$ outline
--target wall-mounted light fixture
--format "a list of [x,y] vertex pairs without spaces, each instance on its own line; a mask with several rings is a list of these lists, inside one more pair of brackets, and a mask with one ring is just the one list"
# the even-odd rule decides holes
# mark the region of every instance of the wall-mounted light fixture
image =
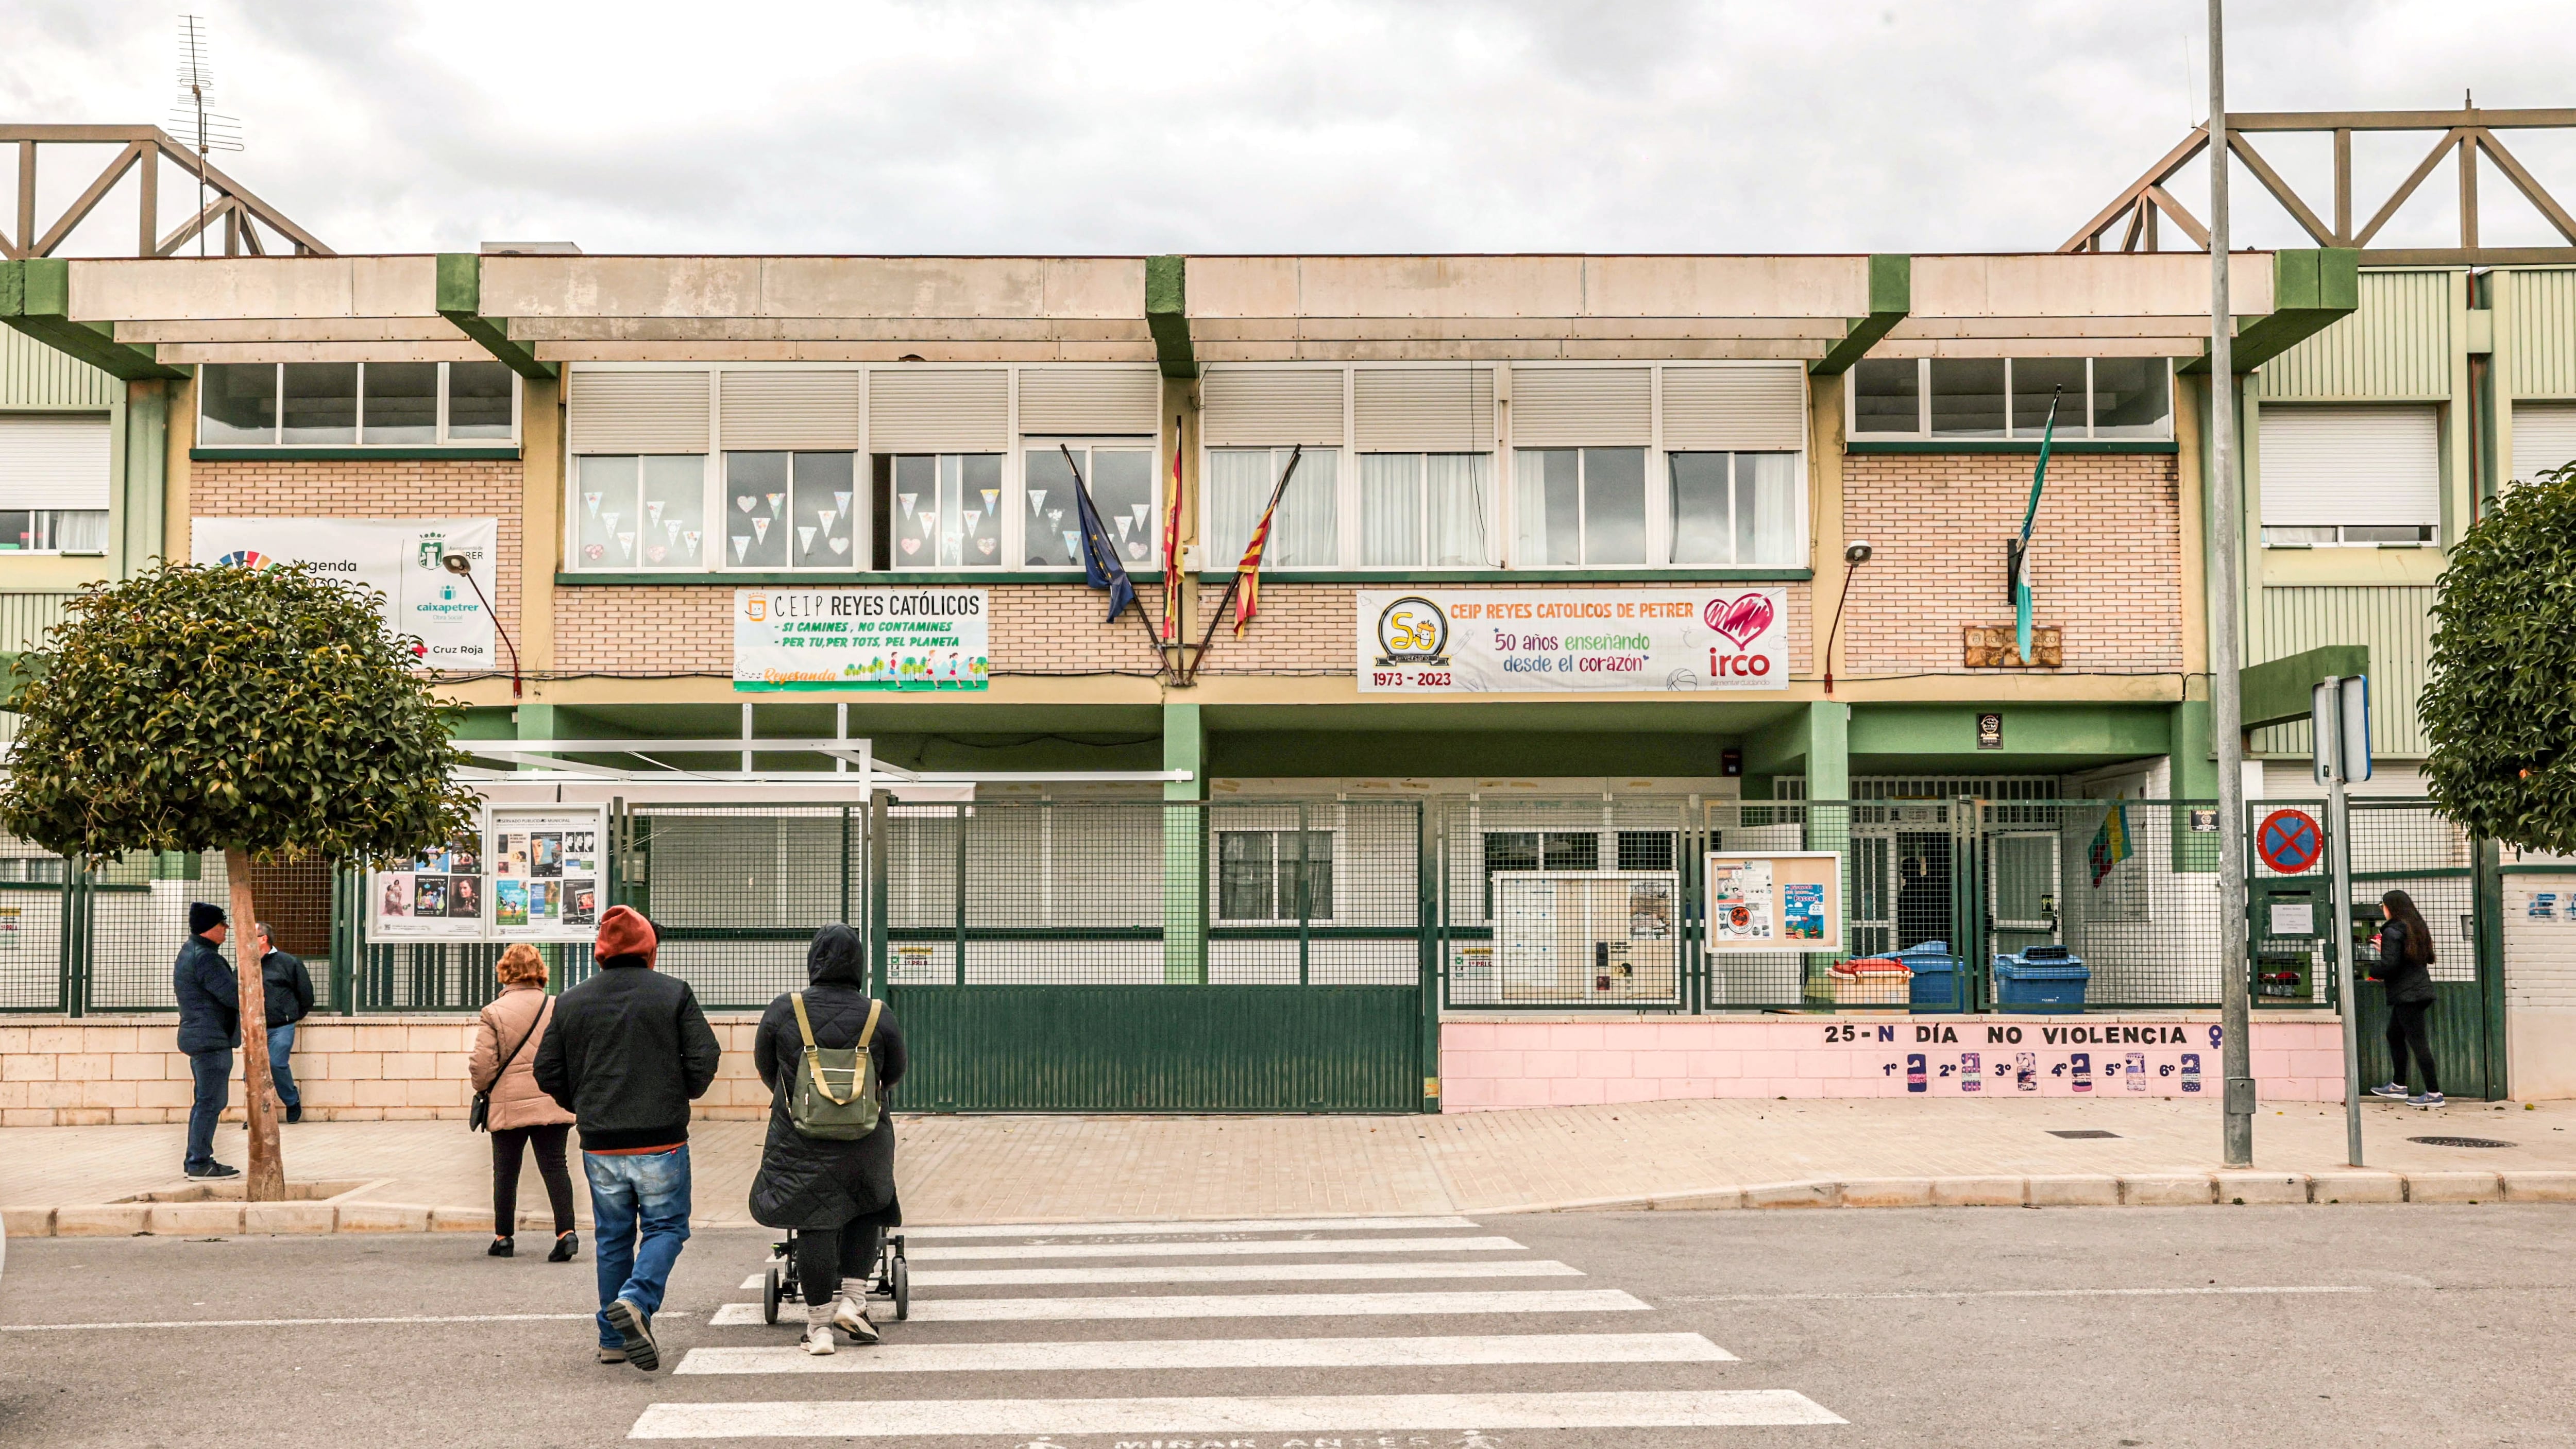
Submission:
[[1830,696],[1833,691],[1834,678],[1832,665],[1834,644],[1837,637],[1844,606],[1847,602],[1853,575],[1858,566],[1870,560],[1874,552],[1872,545],[1866,541],[1856,540],[1848,544],[1843,552],[1846,574],[1825,649],[1824,692]]
[[519,658],[514,643],[510,638],[471,571],[471,560],[463,553],[447,553],[442,556],[441,563],[447,571],[466,578],[474,590],[479,601],[494,624],[495,630],[511,654],[513,695],[514,700],[521,698],[523,687]]

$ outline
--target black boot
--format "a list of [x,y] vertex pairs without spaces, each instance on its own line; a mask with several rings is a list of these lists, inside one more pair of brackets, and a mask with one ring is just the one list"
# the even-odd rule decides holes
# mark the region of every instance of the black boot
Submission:
[[496,1237],[486,1251],[489,1256],[500,1258],[514,1257],[514,1240],[509,1236],[504,1235]]
[[573,1260],[577,1256],[579,1245],[577,1232],[567,1231],[558,1235],[548,1257],[548,1262],[565,1262]]

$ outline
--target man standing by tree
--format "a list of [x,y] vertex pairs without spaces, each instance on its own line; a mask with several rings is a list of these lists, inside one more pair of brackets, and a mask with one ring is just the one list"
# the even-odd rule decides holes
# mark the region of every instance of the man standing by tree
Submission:
[[599,972],[562,995],[533,1065],[538,1086],[575,1116],[593,1205],[598,1293],[599,1361],[656,1369],[660,1359],[651,1324],[690,1226],[691,1180],[687,1140],[691,1101],[705,1093],[717,1072],[721,1048],[688,984],[653,970],[657,933],[646,918],[621,904],[601,916],[594,953]]
[[298,1023],[311,1013],[315,995],[308,969],[300,957],[276,949],[268,922],[258,922],[256,932],[265,999],[266,1049],[273,1088],[289,1124],[301,1122],[300,1093],[289,1065]]
[[179,1015],[177,1046],[190,1056],[195,1093],[189,1119],[184,1170],[189,1179],[237,1178],[241,1170],[215,1161],[212,1143],[218,1119],[227,1106],[234,1051],[241,1044],[236,973],[218,952],[228,929],[223,909],[199,901],[189,906],[189,935],[174,964],[173,984]]

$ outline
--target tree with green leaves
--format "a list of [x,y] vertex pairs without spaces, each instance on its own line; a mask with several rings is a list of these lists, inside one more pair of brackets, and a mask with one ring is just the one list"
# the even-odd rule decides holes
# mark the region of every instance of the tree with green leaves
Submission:
[[0,826],[45,848],[98,863],[134,852],[224,851],[237,967],[251,1146],[247,1192],[252,1201],[284,1198],[275,1101],[270,1084],[250,866],[298,859],[382,865],[444,842],[473,824],[476,799],[449,774],[462,758],[449,743],[455,707],[438,701],[418,663],[418,641],[387,635],[381,595],[355,593],[307,569],[167,564],[124,582],[98,586],[75,600],[38,661],[13,661],[9,673],[21,722],[0,799]]
[[2576,487],[2576,463],[2511,488],[2460,541],[2440,581],[2431,669],[2419,710],[2430,745],[2427,785],[2443,813],[2470,833],[2539,852],[2576,853]]

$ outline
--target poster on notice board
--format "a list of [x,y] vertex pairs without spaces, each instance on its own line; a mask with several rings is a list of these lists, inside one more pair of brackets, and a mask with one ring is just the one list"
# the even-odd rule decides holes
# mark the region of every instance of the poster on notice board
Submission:
[[605,890],[606,806],[490,805],[478,827],[368,878],[367,937],[378,942],[490,941],[587,942],[595,938]]

